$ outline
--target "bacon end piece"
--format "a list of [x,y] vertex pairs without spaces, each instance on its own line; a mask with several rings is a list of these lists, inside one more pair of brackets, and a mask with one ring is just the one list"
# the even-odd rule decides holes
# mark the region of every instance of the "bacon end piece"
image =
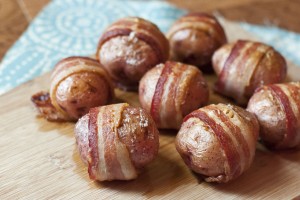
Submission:
[[52,104],[51,102],[50,95],[48,92],[44,92],[42,91],[35,94],[31,97],[31,101],[32,101],[34,105],[37,109],[41,117],[43,117],[48,120],[50,121],[59,122],[63,122],[68,120],[63,116],[65,115],[60,114]]

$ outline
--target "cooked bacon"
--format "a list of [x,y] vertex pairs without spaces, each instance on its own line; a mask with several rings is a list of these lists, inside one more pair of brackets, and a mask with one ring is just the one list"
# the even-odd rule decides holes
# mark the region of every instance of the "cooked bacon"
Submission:
[[50,99],[50,95],[48,92],[44,92],[42,91],[35,94],[31,97],[31,100],[41,116],[50,121],[62,122],[65,121],[65,117],[59,113],[56,109],[52,104]]
[[[164,88],[165,84],[168,79],[169,75],[172,73],[171,62],[167,62],[164,66],[162,70],[161,74],[156,85],[154,94],[152,99],[151,108],[151,114],[154,120],[158,125],[159,126],[161,120],[160,119],[160,107],[164,90]],[[174,100],[174,96],[172,94],[171,96]]]
[[[140,82],[139,93],[140,102],[143,108],[147,109],[153,118],[159,128],[170,128],[177,129],[179,128],[184,116],[193,110],[207,103],[208,99],[208,92],[207,85],[201,73],[196,67],[176,62],[167,61],[165,64],[161,64],[149,71]],[[155,82],[155,87],[149,82]],[[154,76],[160,76],[158,77],[152,77]]]
[[[87,160],[88,169],[89,175],[92,180],[106,181],[117,180],[129,180],[134,179],[137,177],[139,169],[152,161],[157,154],[158,150],[158,132],[152,120],[143,110],[132,107],[125,103],[113,104],[108,106],[104,106],[91,109],[89,113],[79,120],[75,128],[75,134],[81,157],[83,161]],[[133,128],[123,128],[129,120]],[[88,122],[88,134],[84,133],[86,124]],[[88,137],[87,141],[82,137]],[[135,112],[139,109],[139,113]],[[139,136],[144,135],[143,138]],[[149,156],[146,158],[143,156]]]
[[[101,65],[95,60],[90,58],[84,57],[70,57],[64,59],[57,63],[51,75],[51,79],[50,92],[46,94],[42,92],[40,92],[32,96],[32,100],[34,104],[42,115],[44,117],[50,121],[74,121],[78,119],[81,115],[81,113],[86,114],[85,110],[92,105],[86,105],[86,102],[82,104],[78,103],[77,99],[70,99],[70,103],[67,104],[68,109],[70,107],[74,113],[78,113],[79,117],[73,116],[68,111],[64,106],[60,105],[57,99],[57,89],[62,81],[63,81],[69,77],[75,75],[86,74],[85,78],[86,77],[91,79],[82,82],[74,81],[70,82],[70,89],[73,83],[78,89],[81,83],[82,85],[86,84],[87,86],[89,81],[95,80],[95,85],[88,85],[92,91],[93,88],[96,91],[98,86],[100,90],[104,88],[107,90],[106,94],[108,95],[103,95],[102,99],[98,98],[93,102],[89,102],[89,103],[98,105],[104,103],[102,102],[108,103],[113,98],[114,94],[114,88],[108,75]],[[90,95],[85,93],[80,96]],[[73,98],[71,93],[69,98]],[[103,81],[96,80],[98,78]],[[63,94],[67,96],[69,94]]]
[[[230,44],[220,48],[220,50],[216,51],[213,57],[213,66],[218,75],[218,79],[215,85],[215,89],[217,92],[232,98],[240,105],[245,105],[257,87],[264,84],[282,82],[286,75],[286,64],[284,58],[277,52],[273,48],[262,43],[242,40],[238,40],[236,43]],[[226,59],[220,54],[229,53]],[[224,52],[225,49],[231,53]]]

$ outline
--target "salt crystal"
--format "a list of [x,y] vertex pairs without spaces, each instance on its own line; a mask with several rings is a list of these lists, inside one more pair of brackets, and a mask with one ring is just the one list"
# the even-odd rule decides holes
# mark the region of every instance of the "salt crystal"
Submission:
[[135,38],[135,32],[132,31],[129,35],[128,40],[131,41]]

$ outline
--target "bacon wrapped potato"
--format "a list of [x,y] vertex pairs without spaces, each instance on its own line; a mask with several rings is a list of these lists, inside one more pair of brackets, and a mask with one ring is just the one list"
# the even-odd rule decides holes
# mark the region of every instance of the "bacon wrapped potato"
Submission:
[[214,16],[203,13],[190,13],[178,19],[170,29],[167,34],[167,38],[169,39],[171,52],[170,55],[171,59],[177,61],[197,66],[204,72],[209,72],[213,71],[211,65],[211,59],[214,52],[216,50],[220,47],[227,42],[226,36],[224,31],[222,27],[218,21]]
[[218,77],[218,79],[215,85],[215,90],[221,94],[234,99],[240,105],[246,106],[249,99],[257,88],[262,85],[282,82],[286,78],[287,69],[286,62],[282,55],[270,46],[257,42],[238,40],[237,42],[225,45],[216,51],[213,56],[213,67]]
[[106,181],[117,180],[129,180],[137,178],[140,169],[141,169],[153,160],[157,156],[159,145],[158,131],[151,117],[141,108],[129,106],[126,102],[120,104],[115,104],[93,108],[77,122],[75,129],[75,135],[80,155],[84,163],[88,165],[88,171],[89,175],[92,180]]
[[160,64],[155,67],[146,73],[144,77],[141,79],[139,87],[139,99],[142,107],[150,113],[158,127],[164,129],[179,129],[182,122],[183,117],[192,111],[206,104],[209,96],[209,92],[207,84],[200,70],[193,66],[180,63],[167,61],[165,64]]
[[205,181],[222,183],[230,181],[236,178],[249,168],[253,160],[255,153],[256,142],[259,134],[259,126],[257,120],[253,114],[239,107],[230,105],[220,104],[215,105],[213,104],[194,111],[185,117],[182,125],[177,135],[175,143],[177,150],[189,168],[203,177]]
[[158,64],[166,61],[169,56],[169,44],[166,38],[156,25],[144,19],[136,17],[127,17],[119,20],[108,27],[100,39],[96,56],[99,61],[107,70],[112,78],[116,82],[116,86],[125,90],[137,90],[139,80],[151,68]]
[[70,57],[64,59],[57,63],[51,75],[51,82],[50,93],[46,92],[40,92],[32,96],[32,101],[38,109],[41,115],[50,121],[75,121],[88,112],[90,108],[97,106],[105,105],[111,102],[114,95],[114,89],[110,79],[106,71],[96,60],[86,57]]
[[247,110],[255,114],[259,122],[261,128],[260,131],[260,137],[266,146],[273,149],[279,149],[300,148],[300,82],[289,82],[291,83],[274,84],[263,86],[257,89],[253,96],[250,99],[248,105]]

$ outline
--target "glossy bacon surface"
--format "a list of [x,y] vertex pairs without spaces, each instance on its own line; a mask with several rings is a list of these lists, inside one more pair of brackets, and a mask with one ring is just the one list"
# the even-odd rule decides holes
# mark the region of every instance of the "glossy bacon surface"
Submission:
[[219,93],[232,98],[240,105],[246,105],[248,100],[251,96],[257,87],[267,84],[282,82],[286,76],[287,67],[284,58],[276,51],[271,47],[261,43],[243,40],[239,40],[232,44],[228,44],[222,47],[214,53],[213,60],[213,66],[215,71],[218,76],[218,79],[215,85],[215,90]]
[[151,115],[159,128],[178,129],[184,116],[195,109],[206,104],[208,100],[209,93],[206,81],[205,81],[200,70],[193,66],[169,61],[164,64],[158,65],[145,74],[140,83],[139,88],[139,97],[142,107],[148,111]]
[[230,105],[220,104],[215,105],[213,104],[194,111],[185,117],[182,125],[176,138],[176,148],[179,153],[189,168],[203,176],[206,182],[227,182],[236,178],[249,168],[254,158],[256,141],[258,137],[259,127],[256,118],[250,113],[239,107]]
[[128,180],[135,179],[138,175],[139,170],[153,160],[157,156],[159,144],[158,137],[158,131],[152,119],[143,109],[130,106],[125,103],[120,104],[115,104],[107,106],[98,107],[91,109],[89,113],[80,119],[77,123],[75,129],[75,135],[80,155],[84,163],[88,164],[88,171],[91,179],[94,180],[104,181],[111,180]]
[[254,94],[251,98],[248,104],[247,110],[255,114],[259,121],[261,127],[261,131],[260,136],[264,143],[269,147],[275,149],[281,149],[296,148],[300,146],[300,82],[290,82],[292,83],[275,84],[267,85],[259,88]]

